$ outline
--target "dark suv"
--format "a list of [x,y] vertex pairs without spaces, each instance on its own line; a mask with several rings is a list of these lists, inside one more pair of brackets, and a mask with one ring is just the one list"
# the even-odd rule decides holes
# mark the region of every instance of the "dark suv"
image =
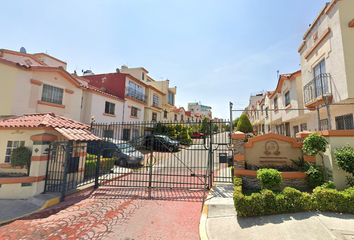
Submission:
[[169,152],[178,151],[181,147],[181,146],[179,142],[175,140],[170,139],[168,136],[162,135],[155,135],[152,142],[152,137],[151,135],[147,135],[145,139],[145,146],[150,147],[153,145],[153,149],[159,151],[171,151]]

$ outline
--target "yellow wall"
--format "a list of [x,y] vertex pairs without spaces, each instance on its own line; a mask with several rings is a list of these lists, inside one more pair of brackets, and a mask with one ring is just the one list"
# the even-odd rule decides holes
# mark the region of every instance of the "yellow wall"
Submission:
[[12,115],[12,112],[11,112],[14,100],[13,95],[15,89],[18,70],[14,67],[10,66],[0,63],[0,86],[1,84],[0,91],[1,100],[0,103],[0,116]]

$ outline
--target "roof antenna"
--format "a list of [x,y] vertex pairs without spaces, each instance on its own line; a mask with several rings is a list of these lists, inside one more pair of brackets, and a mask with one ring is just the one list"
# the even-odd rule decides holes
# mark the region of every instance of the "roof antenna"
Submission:
[[279,70],[277,70],[277,81],[279,78]]

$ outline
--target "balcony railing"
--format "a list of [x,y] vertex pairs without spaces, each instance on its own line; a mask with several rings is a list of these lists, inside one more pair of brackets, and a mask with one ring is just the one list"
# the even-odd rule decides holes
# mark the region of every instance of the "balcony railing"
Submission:
[[330,80],[330,75],[329,73],[325,73],[319,75],[304,86],[303,90],[304,94],[304,97],[305,105],[315,100],[319,97],[324,97],[333,95],[331,93],[330,85],[331,87]]
[[138,100],[145,102],[147,102],[147,96],[141,92],[140,92],[133,88],[128,87],[127,89],[126,87],[126,94],[124,95],[129,96]]

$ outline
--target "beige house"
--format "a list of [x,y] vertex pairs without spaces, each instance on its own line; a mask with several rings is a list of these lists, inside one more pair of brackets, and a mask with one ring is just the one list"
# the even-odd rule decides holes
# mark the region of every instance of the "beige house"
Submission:
[[[330,103],[354,103],[354,17],[353,13],[354,5],[354,1],[350,0],[333,0],[329,3],[326,3],[304,35],[303,42],[298,50],[300,54],[303,87],[304,101],[305,106],[309,108],[315,107],[318,100],[320,105],[327,101]],[[339,106],[330,108],[330,119],[326,118],[327,114],[325,107],[320,110],[321,121],[321,130],[333,129],[353,129],[353,114],[354,110],[353,106],[345,108]]]
[[1,49],[0,52],[0,71],[1,73],[0,80],[2,87],[0,90],[0,117],[9,116],[16,116],[28,113],[54,112],[56,114],[80,121],[81,108],[83,92],[81,88],[81,84],[65,70],[66,64],[59,60],[44,54],[30,54]]
[[213,119],[212,118],[212,113],[211,109],[212,109],[210,106],[204,105],[199,102],[190,102],[192,103],[188,103],[188,111],[195,111],[193,112],[201,115],[209,120]]

